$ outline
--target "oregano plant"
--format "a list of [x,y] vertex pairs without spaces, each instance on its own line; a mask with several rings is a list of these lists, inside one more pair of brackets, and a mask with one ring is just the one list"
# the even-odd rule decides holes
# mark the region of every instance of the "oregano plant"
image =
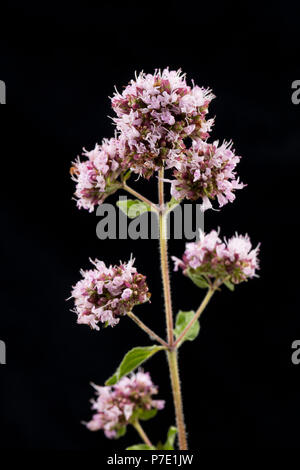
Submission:
[[[133,425],[143,442],[128,447],[127,450],[173,450],[177,434],[179,450],[188,450],[178,363],[178,352],[186,341],[195,341],[200,329],[199,318],[214,294],[224,286],[232,291],[240,283],[256,276],[259,246],[253,249],[249,237],[236,234],[229,239],[221,239],[219,231],[213,230],[209,233],[200,232],[199,241],[188,243],[182,258],[172,257],[175,271],[181,270],[197,287],[206,291],[204,297],[195,311],[180,310],[175,317],[173,312],[169,271],[167,231],[167,218],[169,213],[184,200],[201,200],[201,210],[205,211],[217,203],[220,208],[235,199],[236,191],[244,187],[236,175],[236,167],[241,158],[234,153],[231,142],[208,142],[214,119],[207,119],[208,107],[214,96],[211,91],[195,85],[189,86],[182,71],[156,70],[153,74],[141,73],[125,87],[121,94],[116,92],[111,100],[116,130],[115,138],[105,139],[92,150],[83,152],[83,160],[77,159],[71,167],[71,175],[76,184],[75,196],[78,206],[91,212],[109,196],[122,188],[135,198],[117,202],[120,209],[130,218],[134,218],[147,211],[155,212],[159,220],[160,259],[165,310],[166,338],[162,338],[145,324],[133,311],[135,307],[149,301],[151,295],[148,288],[146,276],[137,271],[133,258],[114,266],[106,266],[103,261],[93,259],[91,269],[81,272],[82,278],[73,288],[72,292],[78,324],[87,324],[93,329],[117,325],[123,316],[127,316],[153,340],[153,346],[139,346],[130,350],[120,362],[119,366],[103,386],[94,385],[96,396],[92,406],[94,416],[85,424],[90,431],[103,430],[107,438],[118,438],[124,435],[128,425]],[[140,368],[156,354],[166,354],[170,375],[176,420],[176,427],[171,425],[165,439],[150,438],[145,432],[143,422],[153,418],[164,406],[164,401],[156,398],[158,391],[149,374]],[[136,191],[128,182],[133,173],[147,180],[156,175],[158,180],[158,203],[154,203]],[[165,184],[170,188],[170,198],[165,199]]]

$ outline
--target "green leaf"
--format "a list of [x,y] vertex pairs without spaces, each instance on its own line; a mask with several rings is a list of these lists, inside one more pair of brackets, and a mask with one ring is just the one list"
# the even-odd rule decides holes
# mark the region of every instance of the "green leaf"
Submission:
[[188,277],[194,282],[194,284],[201,288],[207,288],[209,287],[209,283],[208,282],[203,275],[197,273],[193,270],[192,269],[188,269],[187,272]]
[[168,200],[167,207],[170,212],[173,208],[174,208],[179,204],[180,204],[179,200],[178,202],[173,196],[169,202]]
[[156,450],[156,449],[153,445],[152,447],[147,445],[148,444],[136,444],[138,445],[134,445],[126,448],[126,450]]
[[[176,321],[175,326],[174,333],[177,339],[189,323],[193,318],[196,312],[192,311],[179,311],[176,317]],[[198,336],[200,329],[200,325],[199,320],[197,320],[188,331],[182,340],[181,340],[181,344],[183,343],[182,342],[188,340],[188,341],[192,341]]]
[[174,450],[174,446],[175,440],[177,433],[177,429],[175,426],[171,426],[168,431],[166,442],[164,444],[160,443],[157,445],[157,449],[160,450]]
[[124,357],[122,361],[114,375],[108,379],[105,383],[107,386],[116,384],[122,377],[128,374],[139,366],[156,353],[161,350],[166,349],[162,346],[150,346],[148,347],[136,347],[129,351]]
[[227,280],[225,280],[224,283],[227,288],[232,291],[234,291],[235,287],[233,283],[231,281]]
[[118,430],[116,436],[116,438],[119,438],[125,435],[127,430],[126,426],[124,426]]
[[130,199],[125,199],[123,200],[117,201],[117,205],[122,212],[129,218],[133,219],[148,211],[151,211],[151,206],[137,199],[134,200]]
[[175,440],[177,433],[177,429],[175,426],[171,426],[169,429],[167,436],[167,439],[164,445],[164,450],[174,450],[174,446]]
[[158,410],[155,408],[154,408],[150,410],[144,410],[138,414],[138,419],[145,421],[150,419],[154,417],[157,413]]

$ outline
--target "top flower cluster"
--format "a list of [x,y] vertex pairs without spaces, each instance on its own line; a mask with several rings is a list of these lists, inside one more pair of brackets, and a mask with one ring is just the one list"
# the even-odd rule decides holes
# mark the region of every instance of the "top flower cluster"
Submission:
[[112,98],[112,107],[118,117],[112,118],[116,125],[117,136],[109,141],[105,140],[101,146],[96,146],[95,151],[83,153],[89,160],[82,162],[78,159],[73,165],[72,174],[77,184],[75,196],[78,200],[78,206],[91,210],[107,196],[122,186],[122,180],[129,170],[148,179],[157,171],[164,167],[173,171],[171,193],[176,200],[202,198],[204,210],[212,206],[209,200],[217,199],[221,206],[234,199],[234,191],[245,186],[236,179],[235,168],[240,159],[226,142],[219,146],[217,141],[210,145],[206,142],[213,124],[213,119],[206,119],[209,105],[214,96],[209,89],[205,89],[195,85],[191,86],[187,85],[185,75],[178,71],[165,70],[157,70],[152,74],[141,73],[125,87],[121,94],[116,92]]
[[166,69],[161,72],[156,70],[154,75],[141,73],[135,81],[131,81],[122,94],[116,93],[112,100],[112,106],[118,117],[114,121],[127,140],[129,148],[129,158],[132,169],[146,177],[150,177],[155,170],[159,170],[166,160],[168,164],[180,156],[185,148],[184,140],[186,137],[206,139],[213,124],[213,119],[206,121],[206,116],[209,104],[214,96],[207,90],[196,86],[192,88],[186,84],[185,76],[177,72]]

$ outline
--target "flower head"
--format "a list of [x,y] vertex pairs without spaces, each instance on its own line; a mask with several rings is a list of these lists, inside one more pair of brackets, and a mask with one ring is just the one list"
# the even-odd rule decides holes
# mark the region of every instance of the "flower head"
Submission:
[[88,160],[80,161],[79,156],[71,168],[72,179],[76,182],[76,187],[75,196],[77,199],[77,206],[88,210],[92,212],[95,206],[102,203],[107,196],[114,193],[122,185],[119,179],[120,175],[127,170],[128,167],[125,155],[126,142],[121,138],[104,139],[101,145],[96,144],[94,149],[91,151],[84,150],[83,154]]
[[83,279],[78,282],[73,288],[72,295],[75,301],[75,311],[78,316],[78,324],[87,324],[94,329],[99,330],[98,322],[108,325],[115,326],[119,321],[120,316],[126,315],[136,305],[141,304],[149,300],[151,295],[146,282],[146,276],[138,273],[135,267],[133,267],[134,259],[130,259],[128,263],[122,263],[117,266],[112,266],[106,267],[105,263],[96,259],[95,261],[90,260],[94,265],[96,269],[81,272]]
[[116,385],[103,387],[94,385],[97,395],[97,399],[92,401],[92,408],[95,412],[90,422],[86,423],[87,429],[94,431],[102,429],[108,438],[117,438],[123,433],[127,425],[132,423],[146,412],[163,409],[165,401],[161,400],[153,400],[152,395],[158,394],[158,388],[153,384],[149,373],[140,372],[134,373],[129,377],[123,377]]
[[118,117],[113,119],[119,129],[127,140],[129,150],[127,155],[129,159],[132,170],[148,178],[163,165],[164,161],[178,156],[185,147],[183,140],[187,137],[206,139],[214,120],[205,121],[209,103],[214,97],[210,90],[195,86],[191,87],[187,85],[185,77],[180,70],[170,72],[168,68],[161,71],[156,69],[153,75],[141,73],[126,86],[122,94],[115,93],[112,99],[112,106]]
[[231,148],[233,144],[225,142],[219,146],[217,141],[212,144],[198,140],[192,142],[192,146],[177,158],[173,158],[172,164],[175,168],[173,174],[175,178],[171,183],[171,193],[174,198],[178,200],[185,198],[192,200],[196,200],[201,197],[203,201],[202,208],[204,210],[212,207],[210,200],[217,198],[220,207],[235,199],[235,190],[242,189],[245,185],[239,181],[234,170],[240,159]]
[[175,263],[175,271],[180,267],[184,273],[194,279],[199,276],[209,281],[217,281],[218,285],[228,281],[233,284],[238,284],[250,278],[256,276],[256,271],[259,267],[258,257],[259,245],[253,250],[248,234],[244,236],[236,234],[228,240],[221,240],[217,231],[213,230],[207,234],[200,231],[200,240],[193,243],[187,243],[182,260],[172,256]]

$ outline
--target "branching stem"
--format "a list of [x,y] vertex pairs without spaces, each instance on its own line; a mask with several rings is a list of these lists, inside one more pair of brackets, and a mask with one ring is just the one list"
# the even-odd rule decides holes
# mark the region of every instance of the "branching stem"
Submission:
[[206,295],[194,316],[176,340],[174,344],[173,343],[173,348],[177,348],[184,337],[193,325],[198,319],[206,307],[214,292],[215,292],[215,288],[210,287],[208,290]]
[[161,338],[152,330],[141,321],[138,317],[133,314],[133,312],[128,312],[127,315],[142,329],[147,333],[150,337],[158,342],[166,348],[168,348],[168,344]]
[[155,204],[145,197],[130,187],[124,182],[123,185],[123,189],[137,198],[141,201],[150,206],[154,212],[159,213],[159,209],[156,204]]
[[[161,338],[152,330],[148,327],[137,317],[130,311],[127,315],[153,339],[162,345],[166,350],[170,374],[171,384],[176,417],[176,421],[178,432],[179,446],[180,450],[187,450],[188,448],[185,427],[182,397],[178,364],[178,348],[181,342],[187,333],[200,316],[204,310],[218,286],[212,284],[209,288],[204,299],[190,322],[174,342],[174,331],[170,279],[168,260],[167,220],[169,210],[166,209],[164,198],[164,171],[162,168],[159,172],[158,185],[159,207],[131,188],[124,182],[123,187],[124,189],[152,208],[159,216],[160,238],[160,257],[163,286],[165,309],[167,336],[167,342]],[[152,447],[151,442],[137,419],[133,425],[144,441],[148,446]]]

